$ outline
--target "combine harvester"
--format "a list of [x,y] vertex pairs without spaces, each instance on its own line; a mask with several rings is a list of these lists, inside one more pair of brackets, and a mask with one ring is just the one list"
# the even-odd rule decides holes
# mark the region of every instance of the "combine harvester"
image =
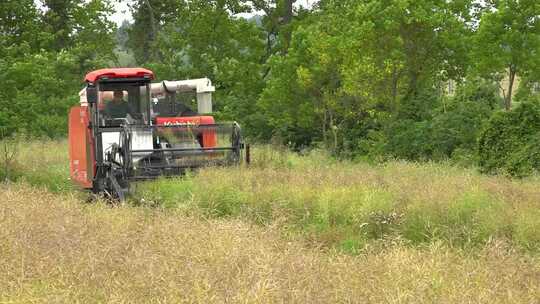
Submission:
[[[70,170],[71,179],[82,187],[115,199],[124,200],[129,193],[131,181],[154,179],[161,176],[179,176],[187,170],[208,166],[238,165],[243,159],[243,145],[240,126],[236,122],[228,123],[216,123],[213,117],[208,115],[212,110],[212,94],[215,90],[210,80],[206,78],[200,79],[151,83],[154,78],[153,71],[140,68],[116,68],[93,71],[85,76],[86,86],[80,93],[80,105],[71,108],[69,116],[69,136]],[[188,105],[191,99],[196,99],[198,112],[192,111]],[[249,146],[246,150],[246,161],[249,161]]]

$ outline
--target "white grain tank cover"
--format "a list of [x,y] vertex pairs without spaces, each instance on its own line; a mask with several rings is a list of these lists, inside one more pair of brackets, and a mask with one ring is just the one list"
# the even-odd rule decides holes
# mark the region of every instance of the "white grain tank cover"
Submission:
[[153,83],[151,86],[152,98],[166,93],[167,92],[175,92],[182,93],[195,91],[197,95],[198,113],[201,114],[207,114],[212,113],[212,93],[215,92],[215,88],[212,84],[211,80],[207,78],[198,79],[175,81],[164,81],[160,83]]

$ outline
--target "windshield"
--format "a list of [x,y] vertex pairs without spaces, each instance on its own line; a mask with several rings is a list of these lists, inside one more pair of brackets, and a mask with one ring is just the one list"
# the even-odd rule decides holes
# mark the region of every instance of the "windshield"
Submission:
[[195,93],[169,93],[167,94],[163,94],[153,99],[152,107],[152,111],[155,117],[176,117],[195,116],[198,114],[192,109],[196,108],[197,102]]
[[118,126],[123,123],[136,124],[150,124],[150,112],[149,93],[148,83],[132,82],[115,82],[113,83],[100,83],[99,88],[98,108],[100,126]]

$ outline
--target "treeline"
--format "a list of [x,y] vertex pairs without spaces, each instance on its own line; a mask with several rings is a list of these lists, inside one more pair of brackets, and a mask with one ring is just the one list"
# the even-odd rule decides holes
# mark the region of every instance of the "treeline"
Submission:
[[[320,0],[310,9],[299,6],[303,1],[287,0],[136,0],[129,2],[133,21],[118,28],[110,21],[113,0],[44,0],[37,4],[32,0],[0,2],[0,125],[5,136],[21,130],[34,135],[61,136],[65,133],[67,107],[76,102],[81,76],[95,68],[128,64],[149,67],[162,79],[210,77],[217,86],[215,105],[219,119],[240,121],[251,140],[280,142],[295,149],[322,147],[341,157],[378,159],[399,158],[413,160],[452,159],[465,163],[487,164],[489,149],[481,144],[499,145],[497,133],[506,134],[501,128],[519,128],[515,125],[501,125],[500,120],[522,104],[537,103],[540,77],[540,3],[534,0],[452,1],[424,0]],[[532,125],[519,124],[523,132],[537,136]],[[514,136],[514,143],[504,147],[520,147],[524,137]],[[486,171],[496,171],[505,166],[497,165],[484,167]],[[533,112],[537,106],[524,106]]]
[[86,71],[109,64],[114,58],[115,43],[114,38],[115,26],[108,18],[113,11],[111,4],[104,1],[87,1],[81,0],[73,1],[51,0],[38,1],[30,0],[5,0],[0,3],[0,136],[8,136],[16,132],[23,132],[29,135],[55,137],[64,136],[67,132],[67,115],[69,107],[78,102],[78,92],[82,86],[81,77]]

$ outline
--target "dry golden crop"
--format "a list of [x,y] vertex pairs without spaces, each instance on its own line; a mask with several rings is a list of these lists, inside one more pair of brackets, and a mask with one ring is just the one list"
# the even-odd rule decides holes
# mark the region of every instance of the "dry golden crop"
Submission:
[[355,256],[307,248],[302,241],[285,240],[275,227],[254,226],[239,220],[208,220],[182,215],[177,212],[126,206],[111,207],[101,203],[87,205],[70,195],[60,195],[18,184],[1,186],[0,195],[0,303],[52,302],[57,303],[167,303],[186,302],[209,303],[514,303],[538,303],[540,299],[540,264],[538,259],[520,254],[504,243],[492,243],[472,255],[437,242],[420,249],[397,245]]

